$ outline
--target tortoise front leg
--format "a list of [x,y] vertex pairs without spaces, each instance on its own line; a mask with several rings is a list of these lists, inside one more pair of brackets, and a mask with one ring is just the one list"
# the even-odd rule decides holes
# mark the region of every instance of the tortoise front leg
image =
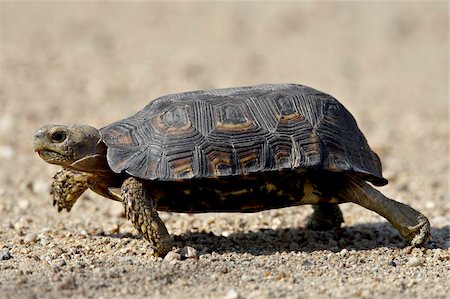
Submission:
[[350,201],[360,205],[377,213],[385,218],[398,230],[400,234],[414,246],[423,246],[430,238],[430,224],[427,218],[422,214],[409,206],[388,198],[361,179],[346,175],[347,181],[337,194],[344,201]]
[[172,249],[172,241],[166,228],[163,222],[159,217],[154,207],[153,201],[146,191],[146,188],[144,187],[142,182],[134,178],[128,178],[122,185],[122,201],[125,208],[126,216],[133,224],[140,234],[152,244],[156,248],[157,255],[164,256]]
[[65,209],[69,212],[74,204],[78,199],[88,188],[92,186],[92,182],[90,181],[88,176],[84,173],[78,171],[70,170],[63,168],[56,172],[56,174],[54,175],[52,183],[50,187],[50,194],[53,198],[53,205],[57,206],[58,212],[59,212]]
[[122,201],[120,196],[109,190],[107,186],[101,185],[95,182],[95,176],[84,172],[63,168],[62,168],[54,175],[52,183],[50,187],[50,194],[53,198],[53,205],[57,207],[59,212],[65,209],[69,212],[75,203],[85,191],[89,188],[98,194],[116,201]]

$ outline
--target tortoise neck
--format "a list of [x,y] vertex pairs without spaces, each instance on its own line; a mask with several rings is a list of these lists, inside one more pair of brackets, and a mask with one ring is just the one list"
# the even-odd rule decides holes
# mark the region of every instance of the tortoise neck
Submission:
[[80,159],[71,164],[68,168],[87,173],[91,179],[99,185],[106,187],[120,187],[125,178],[125,175],[113,172],[109,166],[106,158],[107,146],[100,139],[95,148],[95,152]]
[[95,151],[72,163],[71,163],[69,167],[75,170],[93,174],[98,175],[103,175],[110,176],[114,174],[114,173],[109,166],[106,157],[107,147],[100,138],[95,148]]

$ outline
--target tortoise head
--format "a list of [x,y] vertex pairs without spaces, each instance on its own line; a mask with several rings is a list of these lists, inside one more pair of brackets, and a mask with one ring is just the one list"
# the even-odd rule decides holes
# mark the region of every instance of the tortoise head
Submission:
[[85,125],[72,125],[68,126],[60,125],[48,125],[38,129],[34,136],[33,143],[34,149],[44,161],[65,167],[87,172],[99,172],[109,170],[106,161],[106,147],[101,138],[100,131],[93,127]]

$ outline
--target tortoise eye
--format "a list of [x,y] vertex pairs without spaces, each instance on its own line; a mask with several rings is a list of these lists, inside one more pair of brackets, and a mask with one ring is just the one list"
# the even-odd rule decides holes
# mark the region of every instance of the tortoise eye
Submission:
[[65,140],[67,136],[67,134],[63,131],[56,131],[52,133],[50,137],[52,142],[57,143],[59,143]]

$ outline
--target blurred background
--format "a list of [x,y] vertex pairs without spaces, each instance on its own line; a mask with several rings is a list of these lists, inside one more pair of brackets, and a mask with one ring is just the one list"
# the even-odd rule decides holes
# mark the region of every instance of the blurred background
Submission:
[[[50,205],[47,189],[49,180],[56,168],[41,161],[32,151],[31,142],[34,131],[40,126],[50,123],[85,123],[100,127],[138,112],[152,99],[165,94],[192,90],[283,82],[304,84],[334,95],[352,112],[370,144],[381,155],[386,176],[392,183],[383,190],[392,197],[420,208],[439,226],[448,223],[448,29],[448,2],[351,2],[117,2],[50,2],[1,2],[0,45],[1,70],[0,111],[0,215],[13,218],[29,214],[34,223],[58,217]],[[364,222],[379,217],[363,211]],[[359,213],[346,219],[350,224],[359,221]],[[96,221],[97,214],[85,213],[83,217]],[[47,214],[48,218],[34,217],[35,210]],[[95,199],[96,209],[103,209],[102,201]],[[78,218],[83,212],[81,208],[74,211]]]

